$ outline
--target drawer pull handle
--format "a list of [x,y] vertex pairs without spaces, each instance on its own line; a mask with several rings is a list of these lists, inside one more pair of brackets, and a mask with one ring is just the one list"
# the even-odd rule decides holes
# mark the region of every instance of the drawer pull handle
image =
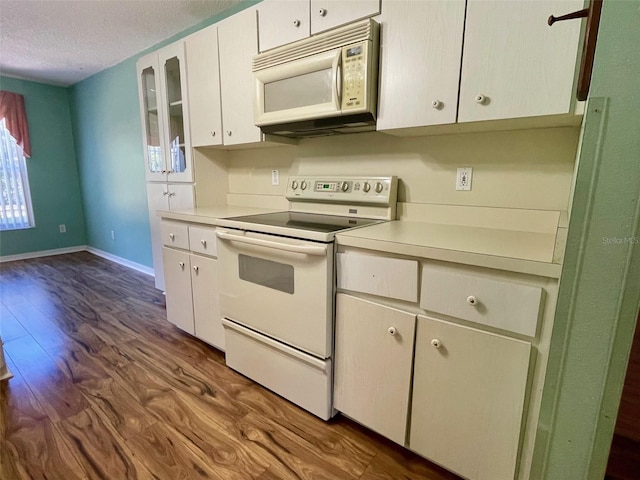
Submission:
[[172,241],[175,240],[175,235],[174,233],[170,233],[169,236],[169,237]]
[[194,272],[198,273],[199,269],[200,268],[196,265],[194,265],[193,268]]
[[204,240],[200,240],[202,241],[200,242],[204,248],[206,248],[207,242],[207,241],[203,239]]
[[389,327],[387,331],[391,336],[395,336],[397,332],[397,329],[394,327]]
[[473,296],[468,296],[466,300],[468,304],[475,307],[478,303],[478,301],[476,297],[472,295]]
[[442,345],[440,340],[438,339],[433,339],[431,342],[432,346],[437,349],[441,348]]
[[185,263],[183,262],[179,262],[179,266],[182,268],[180,269],[184,269],[185,265]]

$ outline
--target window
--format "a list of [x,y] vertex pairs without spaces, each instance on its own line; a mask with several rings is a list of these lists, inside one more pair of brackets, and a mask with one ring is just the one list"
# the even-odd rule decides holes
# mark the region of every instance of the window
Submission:
[[26,162],[23,149],[6,128],[5,118],[0,121],[0,185],[1,189],[0,202],[0,231],[30,228],[34,226]]

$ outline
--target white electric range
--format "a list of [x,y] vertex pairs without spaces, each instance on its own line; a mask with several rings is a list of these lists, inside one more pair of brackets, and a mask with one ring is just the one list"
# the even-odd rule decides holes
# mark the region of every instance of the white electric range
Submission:
[[335,280],[334,237],[336,233],[395,219],[397,192],[397,177],[364,177],[289,177],[286,196],[290,203],[290,211],[221,219],[217,228],[220,308],[225,329],[226,359],[227,365],[325,420],[335,414],[332,405],[332,368]]

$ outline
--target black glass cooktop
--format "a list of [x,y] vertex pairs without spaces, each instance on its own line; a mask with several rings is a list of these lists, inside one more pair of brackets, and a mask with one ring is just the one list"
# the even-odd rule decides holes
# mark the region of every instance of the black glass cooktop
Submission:
[[346,217],[329,215],[295,212],[278,212],[272,213],[233,217],[226,218],[226,220],[236,221],[259,225],[263,225],[326,233],[334,233],[342,230],[374,224],[381,223],[381,220]]

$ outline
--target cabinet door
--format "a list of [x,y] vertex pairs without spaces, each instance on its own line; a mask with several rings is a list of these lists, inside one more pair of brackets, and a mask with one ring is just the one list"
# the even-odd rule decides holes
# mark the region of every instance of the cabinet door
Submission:
[[194,320],[191,283],[190,264],[189,253],[185,251],[162,247],[165,279],[166,295],[167,319],[181,329],[192,335],[194,334]]
[[259,31],[259,47],[261,52],[276,47],[308,37],[310,34],[310,5],[309,0],[265,0],[258,5]]
[[191,159],[188,102],[186,75],[184,42],[181,41],[164,48],[158,52],[161,73],[160,84],[166,115],[166,120],[164,124],[164,133],[167,144],[166,167],[168,181],[193,182],[193,176]]
[[531,347],[530,343],[418,315],[417,326],[410,441],[409,447],[432,461],[465,477],[480,480],[513,479],[517,460]]
[[224,351],[224,331],[221,320],[218,297],[218,280],[217,259],[191,254],[191,282],[193,294],[193,302],[195,329],[195,335],[202,340]]
[[163,263],[161,230],[160,226],[161,222],[156,213],[159,210],[169,210],[168,188],[166,183],[147,183],[147,194],[152,251],[153,265],[155,280],[155,287],[160,290],[165,290]]
[[257,34],[257,18],[255,9],[247,9],[228,18],[218,24],[220,63],[220,73],[224,145],[234,145],[258,142],[262,139],[261,131],[254,123],[254,104],[255,88],[252,70],[252,58],[257,52],[258,39]]
[[382,130],[452,123],[456,121],[460,69],[465,9],[465,0],[446,0],[432,1],[410,0],[385,0],[380,18],[381,36],[380,86],[377,129]]
[[193,184],[169,184],[167,187],[169,203],[169,210],[175,210],[193,208],[195,205],[194,193],[195,189]]
[[336,304],[336,318],[334,388],[334,407],[348,416],[401,445],[405,445],[415,327],[415,315],[343,294],[338,294]]
[[376,15],[380,13],[380,0],[311,0],[311,34],[315,34],[342,25],[364,18]]
[[218,145],[222,145],[222,123],[220,97],[219,64],[217,26],[210,26],[187,37],[185,41],[187,68],[191,138],[192,147]]
[[139,59],[137,63],[137,76],[141,122],[143,133],[143,155],[145,163],[145,173],[147,181],[166,181],[166,170],[164,132],[165,117],[161,95],[160,80],[161,75],[158,64],[158,57],[155,52]]
[[500,1],[468,0],[464,40],[464,50],[460,91],[459,121],[463,122],[569,113],[573,107],[573,89],[580,32],[580,22],[559,22],[552,27],[547,24],[548,17],[555,12],[569,12],[583,8],[583,0]]

